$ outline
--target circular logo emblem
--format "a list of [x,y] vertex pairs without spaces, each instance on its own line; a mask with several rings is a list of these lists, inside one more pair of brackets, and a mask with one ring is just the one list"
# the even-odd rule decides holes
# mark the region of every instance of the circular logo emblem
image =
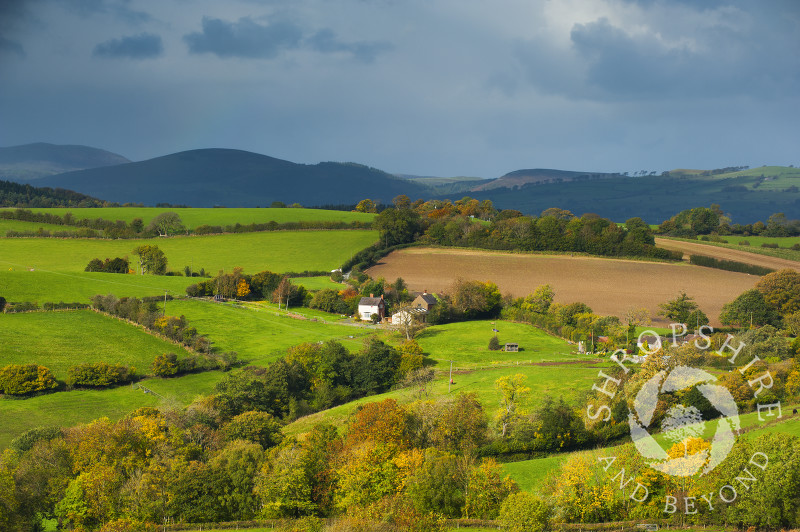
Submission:
[[[651,377],[642,387],[634,400],[634,411],[628,414],[632,438],[638,452],[648,460],[648,465],[657,471],[674,476],[683,477],[707,473],[723,461],[733,447],[735,440],[735,431],[739,430],[738,410],[734,400],[727,388],[715,383],[716,377],[700,369],[678,366],[668,372],[664,370]],[[709,448],[690,454],[685,451],[683,456],[670,457],[648,431],[654,416],[660,395],[690,389],[694,386],[722,416],[712,421],[704,420],[702,414],[695,406],[678,404],[669,408],[661,424],[663,437],[671,441],[685,443],[688,438],[701,437],[711,423],[716,423],[716,428]]]

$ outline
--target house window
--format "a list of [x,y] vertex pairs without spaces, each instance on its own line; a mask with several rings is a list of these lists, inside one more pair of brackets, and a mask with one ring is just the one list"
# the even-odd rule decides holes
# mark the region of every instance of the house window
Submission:
[[369,319],[371,316],[371,312],[367,311],[365,311],[364,313],[363,311],[363,316],[365,319]]

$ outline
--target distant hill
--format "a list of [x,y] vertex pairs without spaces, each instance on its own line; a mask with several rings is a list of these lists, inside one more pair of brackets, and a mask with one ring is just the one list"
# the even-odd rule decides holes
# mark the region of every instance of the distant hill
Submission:
[[396,176],[416,183],[423,186],[430,188],[434,194],[439,195],[443,194],[448,195],[453,195],[466,192],[474,188],[479,185],[496,181],[496,179],[487,179],[476,177],[463,177],[465,176],[453,177],[421,176],[405,174],[395,174]]
[[735,172],[719,173],[712,171],[676,171],[657,176],[623,177],[610,177],[562,182],[528,183],[521,186],[495,188],[473,191],[470,195],[478,199],[491,199],[497,208],[517,209],[527,214],[538,214],[551,206],[567,209],[578,215],[585,213],[595,213],[616,221],[623,221],[631,217],[640,217],[649,223],[660,223],[678,212],[693,207],[719,204],[725,213],[730,213],[733,223],[750,223],[760,220],[765,222],[772,213],[784,212],[788,218],[800,218],[800,169],[780,166],[767,166]]
[[475,186],[470,190],[475,191],[486,191],[495,189],[506,188],[512,189],[532,184],[561,183],[582,180],[613,178],[623,177],[620,174],[614,173],[582,172],[547,169],[523,169],[507,173],[501,177]]
[[429,188],[360,164],[325,162],[314,165],[299,164],[246,151],[227,149],[201,149],[177,153],[144,161],[71,172],[43,178],[37,184],[66,188],[121,203],[131,202],[152,205],[159,203],[185,204],[197,207],[210,207],[215,205],[248,207],[269,206],[272,202],[299,203],[305,206],[344,204],[354,204],[365,198],[388,203],[398,194],[406,194],[413,198],[426,198],[432,195]]
[[55,207],[102,207],[106,205],[104,201],[82,194],[67,190],[42,187],[35,187],[29,184],[22,184],[8,181],[0,180],[0,207],[38,208]]
[[121,164],[130,162],[126,157],[100,149],[77,145],[58,145],[43,143],[35,143],[10,147],[0,147],[0,179],[22,182],[32,181],[47,176],[70,171]]

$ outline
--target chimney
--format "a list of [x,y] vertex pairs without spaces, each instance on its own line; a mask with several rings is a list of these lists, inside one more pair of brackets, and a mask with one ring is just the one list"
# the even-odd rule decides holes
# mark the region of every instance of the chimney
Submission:
[[373,298],[374,296],[374,294],[372,293],[370,293],[370,298]]
[[423,294],[423,295],[427,295],[427,289],[424,289]]

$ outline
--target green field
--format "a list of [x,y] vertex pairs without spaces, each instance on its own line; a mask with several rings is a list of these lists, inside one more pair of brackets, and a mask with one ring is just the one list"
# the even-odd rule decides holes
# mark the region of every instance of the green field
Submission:
[[275,222],[280,223],[304,221],[370,222],[375,218],[375,214],[331,210],[313,209],[271,208],[166,208],[144,207],[111,207],[107,208],[30,208],[34,212],[44,212],[61,216],[70,211],[76,219],[95,219],[100,218],[113,221],[122,220],[128,223],[136,218],[141,218],[146,224],[161,212],[177,212],[186,228],[193,229],[201,225],[225,225]]
[[567,458],[569,454],[565,453],[563,454],[557,454],[542,458],[502,464],[503,471],[511,477],[520,487],[524,491],[536,491],[550,472],[556,471]]
[[314,291],[325,289],[333,289],[339,291],[344,289],[347,285],[331,281],[329,276],[317,276],[313,277],[300,277],[291,279],[293,284],[304,286],[307,290]]
[[82,272],[92,257],[101,259],[128,256],[132,261],[136,259],[131,250],[142,244],[157,245],[167,256],[169,269],[182,271],[185,266],[193,266],[194,272],[202,268],[213,274],[222,269],[228,271],[241,266],[246,272],[255,273],[266,269],[277,272],[316,270],[330,270],[338,267],[355,253],[375,242],[378,236],[376,231],[358,230],[339,231],[288,231],[164,238],[155,240],[43,239],[35,238],[6,239],[2,241],[2,254],[0,258],[0,269],[23,269],[33,267],[37,269],[51,271]]
[[[427,328],[416,337],[424,352],[442,368],[452,360],[455,368],[472,368],[478,366],[490,366],[500,364],[573,360],[586,360],[587,356],[575,354],[576,347],[563,340],[550,335],[530,325],[503,321],[492,322],[484,320],[433,326]],[[488,342],[494,334],[493,328],[499,329],[498,338],[501,344],[508,342],[518,343],[521,350],[517,352],[489,351]]]
[[166,290],[171,294],[183,296],[188,285],[198,280],[185,277],[113,274],[92,272],[69,272],[12,270],[0,269],[0,295],[13,302],[28,301],[41,303],[50,302],[79,302],[88,303],[91,297],[98,294],[114,294],[119,297],[138,297],[163,295]]
[[[287,348],[301,343],[334,340],[340,341],[352,351],[358,350],[361,346],[363,337],[374,331],[359,327],[329,324],[307,319],[295,319],[267,308],[258,309],[236,306],[229,303],[216,303],[208,301],[186,300],[168,302],[168,315],[184,315],[192,326],[212,340],[214,348],[219,351],[235,351],[250,364],[265,365],[284,355]],[[310,309],[297,309],[301,312],[306,312]]]
[[8,231],[38,231],[40,228],[51,232],[58,231],[64,231],[75,232],[78,228],[71,226],[67,226],[24,221],[0,219],[0,238],[5,237]]
[[37,427],[52,426],[68,427],[90,422],[101,417],[108,417],[113,420],[120,419],[139,407],[180,408],[191,402],[196,396],[210,393],[216,383],[224,377],[223,373],[216,371],[188,375],[170,379],[148,379],[137,383],[159,394],[164,398],[144,393],[141,389],[125,386],[104,390],[77,390],[65,392],[58,392],[25,399],[15,399],[5,398],[0,401],[0,418],[4,421],[0,427],[0,449],[6,448],[13,439],[26,431]]
[[42,312],[0,315],[0,365],[15,364],[38,364],[48,367],[57,379],[65,380],[68,367],[81,363],[104,362],[135,367],[140,375],[149,373],[151,363],[157,355],[168,352],[174,352],[180,357],[188,354],[184,349],[172,343],[155,337],[128,323],[87,310]]

